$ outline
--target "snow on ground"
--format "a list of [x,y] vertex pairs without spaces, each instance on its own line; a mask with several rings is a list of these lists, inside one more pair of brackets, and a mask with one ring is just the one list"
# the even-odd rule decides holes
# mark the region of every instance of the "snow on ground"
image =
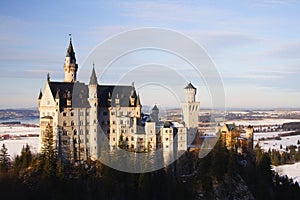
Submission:
[[1,148],[4,143],[5,145],[8,150],[8,154],[9,154],[11,159],[12,159],[17,155],[19,154],[20,155],[23,145],[24,147],[27,143],[29,145],[31,150],[33,153],[37,153],[38,144],[39,138],[37,137],[20,137],[19,139],[15,140],[4,140],[0,141]]
[[40,131],[39,127],[27,127],[20,125],[0,125],[0,135],[6,134],[18,136],[29,134],[39,134],[40,132]]
[[[4,144],[5,144],[9,154],[12,159],[18,154],[20,154],[22,147],[26,145],[27,143],[31,148],[32,152],[35,153],[37,152],[39,138],[37,137],[17,137],[17,139],[13,139],[5,140],[0,141],[1,148],[3,143]],[[0,136],[8,134],[12,136],[23,136],[29,134],[33,134],[35,135],[40,133],[40,131],[39,127],[27,127],[20,125],[0,125]]]
[[297,163],[289,165],[288,164],[284,165],[277,166],[273,166],[273,169],[281,176],[287,175],[287,177],[292,178],[294,182],[297,181],[300,186],[300,162]]
[[[281,140],[277,140],[273,139],[274,140],[268,140],[260,141],[259,144],[261,148],[267,151],[270,149],[275,149],[280,150],[280,146],[281,144],[284,151],[286,146],[294,145],[298,146],[297,143],[298,140],[300,140],[300,135],[295,135],[297,136],[291,136],[281,137]],[[254,141],[254,145],[256,145],[258,141],[256,141],[258,140]]]
[[276,125],[285,123],[294,122],[300,122],[300,119],[277,119],[267,118],[269,119],[253,120],[236,120],[225,122],[229,124],[234,123],[237,125],[243,125],[245,126],[250,125],[254,126],[259,125]]

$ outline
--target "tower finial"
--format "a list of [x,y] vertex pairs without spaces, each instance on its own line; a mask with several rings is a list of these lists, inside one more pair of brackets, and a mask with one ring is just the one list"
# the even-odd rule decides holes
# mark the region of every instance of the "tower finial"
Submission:
[[72,35],[73,34],[69,33],[70,41],[71,43],[72,39]]
[[48,71],[47,76],[47,81],[50,82],[50,73]]

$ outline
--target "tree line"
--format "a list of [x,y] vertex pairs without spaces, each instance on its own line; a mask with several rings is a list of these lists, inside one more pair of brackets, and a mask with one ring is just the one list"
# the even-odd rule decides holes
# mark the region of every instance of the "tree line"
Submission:
[[[206,157],[200,159],[197,151],[186,152],[176,161],[168,166],[156,171],[145,173],[127,173],[116,170],[97,161],[90,160],[73,164],[63,164],[56,151],[53,147],[53,134],[50,128],[45,131],[44,145],[40,154],[33,154],[28,145],[23,147],[20,154],[10,161],[5,144],[0,151],[0,194],[11,199],[80,199],[197,199],[215,199],[219,198],[236,199],[280,199],[284,198],[295,199],[300,195],[299,185],[286,177],[279,176],[271,170],[272,159],[270,154],[264,151],[257,145],[254,150],[241,155],[234,149],[227,149],[221,137]],[[120,155],[112,155],[110,159],[114,159],[114,163],[120,161]]]

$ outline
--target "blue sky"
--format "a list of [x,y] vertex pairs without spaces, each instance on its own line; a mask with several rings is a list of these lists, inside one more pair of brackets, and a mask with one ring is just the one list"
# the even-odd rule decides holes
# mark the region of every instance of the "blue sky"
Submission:
[[[182,33],[193,39],[205,49],[215,64],[223,80],[227,107],[276,107],[300,107],[300,89],[299,85],[300,67],[300,1],[279,0],[241,1],[100,1],[26,1],[2,0],[0,4],[0,94],[0,108],[17,107],[36,107],[39,89],[44,87],[47,72],[51,73],[52,80],[63,80],[63,63],[68,41],[68,34],[72,33],[73,43],[80,68],[88,55],[96,46],[107,38],[122,31],[145,27],[156,27],[172,29]],[[198,86],[199,90],[198,98],[204,106],[209,106],[209,100],[202,86]],[[152,104],[144,99],[143,102]]]

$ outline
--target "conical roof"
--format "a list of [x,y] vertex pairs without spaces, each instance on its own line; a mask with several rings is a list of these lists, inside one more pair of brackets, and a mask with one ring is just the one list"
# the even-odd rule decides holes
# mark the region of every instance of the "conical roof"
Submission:
[[69,46],[66,53],[66,57],[70,57],[71,64],[72,63],[76,63],[75,53],[73,47],[71,37],[70,40]]
[[94,67],[93,65],[92,73],[91,73],[89,85],[97,85],[98,83],[97,82],[97,78]]
[[153,108],[151,109],[154,111],[155,111],[159,110],[157,106],[155,104]]
[[38,99],[39,101],[42,97],[42,93],[41,89],[39,95]]
[[139,94],[138,94],[136,102],[136,106],[141,106],[141,103]]
[[184,89],[196,89],[190,82]]

